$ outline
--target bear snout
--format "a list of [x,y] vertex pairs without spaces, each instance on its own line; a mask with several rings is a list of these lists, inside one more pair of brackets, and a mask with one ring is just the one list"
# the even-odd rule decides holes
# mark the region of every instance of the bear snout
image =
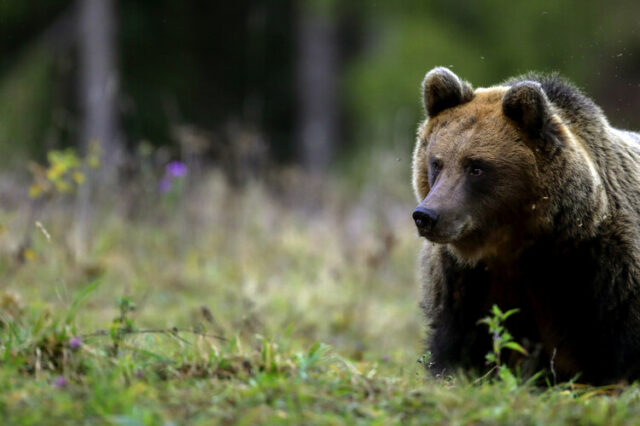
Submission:
[[438,213],[431,209],[426,208],[422,206],[418,206],[413,212],[412,216],[414,220],[420,236],[427,237],[431,232],[435,226],[438,219]]

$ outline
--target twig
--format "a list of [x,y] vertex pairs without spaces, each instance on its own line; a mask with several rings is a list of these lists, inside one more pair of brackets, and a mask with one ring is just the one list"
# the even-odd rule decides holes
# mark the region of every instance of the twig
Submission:
[[35,221],[35,225],[43,234],[49,243],[50,241],[51,243],[51,236],[47,230],[44,227],[40,221]]
[[556,385],[557,383],[557,378],[555,368],[555,356],[556,358],[557,349],[555,346],[553,349],[552,356],[550,360],[550,368],[553,378],[554,383],[552,384]]
[[483,381],[486,378],[497,370],[498,370],[499,366],[500,365],[494,365],[489,371],[482,376],[476,379],[472,382],[474,385],[478,383]]

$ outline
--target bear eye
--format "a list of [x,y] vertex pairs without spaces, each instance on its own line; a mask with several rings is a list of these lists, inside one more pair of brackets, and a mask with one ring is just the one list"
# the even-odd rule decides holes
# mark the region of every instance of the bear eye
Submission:
[[486,171],[490,170],[490,166],[485,162],[481,160],[475,159],[470,159],[466,161],[466,171],[469,176],[476,177],[483,175]]
[[469,171],[469,174],[472,176],[478,176],[482,175],[483,171],[480,167],[471,167]]
[[437,175],[440,171],[442,167],[442,162],[439,160],[432,160],[430,166],[431,172],[435,175]]

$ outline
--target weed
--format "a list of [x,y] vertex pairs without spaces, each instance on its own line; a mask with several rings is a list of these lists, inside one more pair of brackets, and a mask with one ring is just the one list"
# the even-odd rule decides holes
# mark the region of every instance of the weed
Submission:
[[491,315],[480,320],[479,323],[486,324],[492,337],[492,351],[487,353],[485,357],[488,363],[496,367],[501,367],[501,357],[502,351],[506,349],[518,352],[527,356],[527,351],[521,345],[514,341],[512,335],[509,333],[504,324],[509,317],[520,311],[517,309],[512,309],[503,313],[497,305],[493,305]]
[[506,319],[520,311],[517,309],[511,309],[503,313],[497,305],[493,305],[491,311],[490,315],[478,321],[479,324],[486,324],[492,340],[492,350],[485,355],[486,363],[492,367],[481,379],[495,375],[508,389],[515,389],[520,381],[507,366],[502,363],[502,355],[504,350],[514,351],[526,356],[528,353],[520,344],[515,341],[505,326]]

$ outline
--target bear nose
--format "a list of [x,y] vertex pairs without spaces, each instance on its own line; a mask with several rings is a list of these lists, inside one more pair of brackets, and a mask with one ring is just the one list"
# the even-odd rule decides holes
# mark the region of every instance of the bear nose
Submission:
[[418,206],[413,212],[412,216],[419,231],[422,236],[423,232],[431,230],[437,221],[438,215],[434,210],[430,209],[420,206]]

